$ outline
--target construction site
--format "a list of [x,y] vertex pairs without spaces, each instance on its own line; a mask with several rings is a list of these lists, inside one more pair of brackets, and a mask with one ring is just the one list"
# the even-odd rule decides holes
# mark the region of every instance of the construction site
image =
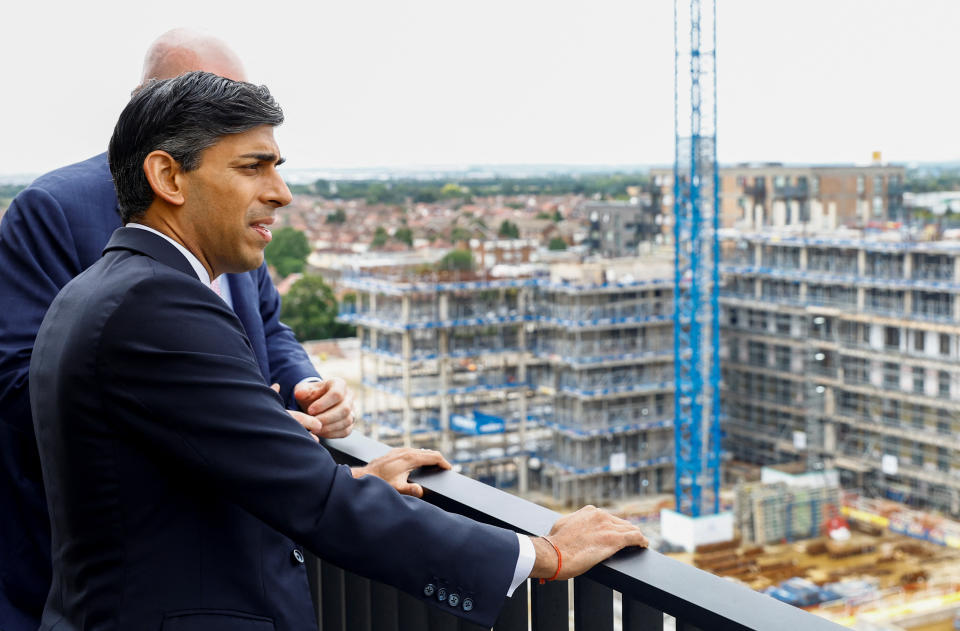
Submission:
[[723,287],[721,291],[727,447],[735,459],[761,464],[804,461],[808,466],[839,470],[841,485],[917,507],[957,515],[960,507],[960,345],[960,242],[913,242],[896,239],[896,234],[868,239],[730,233],[724,240]]
[[960,510],[960,242],[941,241],[934,232],[902,231],[905,170],[875,157],[872,166],[790,166],[774,163],[719,169],[716,151],[716,12],[714,3],[674,3],[674,168],[651,171],[650,212],[623,214],[622,223],[604,223],[613,209],[592,212],[591,232],[600,243],[637,250],[622,258],[584,258],[578,263],[509,265],[458,273],[438,272],[432,265],[366,267],[343,275],[342,285],[358,297],[341,312],[341,320],[357,326],[361,350],[362,408],[372,432],[384,442],[442,448],[465,473],[559,509],[594,502],[642,524],[660,550],[708,571],[861,631],[939,631],[960,627]]
[[378,438],[388,443],[440,448],[465,472],[503,488],[516,487],[521,494],[534,490],[563,506],[609,497],[670,493],[673,487],[672,304],[668,259],[662,253],[653,261],[556,266],[550,273],[501,279],[461,274],[454,280],[390,273],[345,278],[342,285],[358,294],[354,309],[341,313],[340,319],[356,325],[361,346],[362,407]]
[[[960,525],[950,518],[960,516],[960,361],[960,243],[900,240],[894,232],[867,239],[836,233],[814,236],[723,231],[720,298],[724,474],[720,511],[732,515],[733,535],[726,541],[693,546],[679,558],[845,624],[864,629],[948,629],[960,601]],[[645,256],[519,269],[496,278],[485,272],[425,275],[409,265],[344,276],[343,285],[357,294],[356,305],[340,317],[358,326],[365,421],[381,441],[442,449],[464,473],[559,508],[597,502],[638,520],[674,507],[675,475],[673,292],[669,251],[652,248]],[[664,536],[664,550],[681,549]]]

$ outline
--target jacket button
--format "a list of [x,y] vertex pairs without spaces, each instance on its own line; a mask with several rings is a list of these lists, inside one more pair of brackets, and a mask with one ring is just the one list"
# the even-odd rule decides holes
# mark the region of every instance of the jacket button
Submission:
[[304,558],[303,554],[300,550],[295,548],[292,552],[292,557],[294,561],[298,564],[304,564]]
[[438,591],[437,590],[437,595],[438,601],[442,602],[446,600],[447,596],[447,591],[444,587],[440,587]]
[[462,606],[463,610],[467,612],[471,611],[474,606],[473,600],[469,597],[463,599]]
[[459,594],[455,593],[450,593],[448,600],[448,604],[452,607],[456,607],[460,602],[460,598]]
[[433,583],[428,583],[424,588],[423,592],[425,596],[429,597],[434,595],[436,589]]

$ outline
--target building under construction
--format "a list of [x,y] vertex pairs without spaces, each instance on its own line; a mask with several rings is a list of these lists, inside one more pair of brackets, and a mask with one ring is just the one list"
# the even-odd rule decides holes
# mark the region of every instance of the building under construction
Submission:
[[844,487],[956,514],[960,511],[960,365],[960,243],[887,240],[881,235],[873,238],[795,237],[765,233],[728,233],[723,240],[723,335],[726,448],[738,459],[763,464],[803,460],[811,468],[838,468]]
[[575,504],[670,492],[674,487],[672,285],[666,278],[670,267],[651,256],[640,273],[634,264],[628,274],[612,273],[616,265],[557,269],[550,280],[539,284],[533,296],[539,325],[532,349],[534,356],[548,361],[534,369],[532,385],[553,396],[550,413],[541,419],[543,425],[552,429],[552,447],[542,454],[542,479],[556,503]]
[[341,319],[357,326],[362,352],[363,409],[367,420],[375,425],[380,439],[397,444],[436,446],[473,475],[502,486],[518,482],[521,490],[526,490],[527,456],[536,454],[533,465],[539,487],[561,505],[671,491],[673,487],[673,439],[672,290],[668,260],[653,257],[620,263],[555,266],[550,274],[504,279],[461,274],[456,277],[387,271],[343,279],[343,286],[357,293],[357,302],[341,313]]
[[392,271],[345,278],[341,285],[357,293],[357,302],[341,313],[339,319],[356,325],[361,347],[362,410],[385,443],[436,447],[472,476],[506,487],[516,483],[525,491],[526,455],[536,445],[535,437],[528,434],[529,406],[534,400],[526,378],[530,356],[526,327],[536,319],[530,298],[536,286],[533,278],[497,280],[469,274],[426,277],[418,274]]
[[[440,447],[470,473],[498,484],[526,483],[526,458],[533,455],[532,480],[559,505],[609,501],[640,494],[669,493],[674,487],[672,308],[671,262],[654,253],[646,257],[552,266],[548,273],[517,278],[397,276],[395,270],[344,280],[358,296],[355,310],[341,317],[357,325],[363,349],[364,412],[386,441]],[[960,513],[960,310],[960,244],[839,237],[805,237],[732,231],[723,233],[722,348],[725,451],[734,460],[757,464],[802,463],[810,470],[837,468],[843,487],[955,514]]]

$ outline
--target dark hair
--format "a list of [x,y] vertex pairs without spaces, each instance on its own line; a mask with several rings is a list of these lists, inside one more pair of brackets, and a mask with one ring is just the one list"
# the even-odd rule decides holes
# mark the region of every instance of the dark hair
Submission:
[[154,200],[154,194],[144,173],[144,160],[149,153],[159,150],[169,153],[186,172],[199,168],[201,153],[226,135],[244,132],[264,124],[276,126],[283,122],[283,112],[266,87],[231,80],[206,72],[191,72],[172,79],[150,81],[134,95],[119,117],[109,144],[109,163],[117,193],[121,218],[126,223],[139,219]]

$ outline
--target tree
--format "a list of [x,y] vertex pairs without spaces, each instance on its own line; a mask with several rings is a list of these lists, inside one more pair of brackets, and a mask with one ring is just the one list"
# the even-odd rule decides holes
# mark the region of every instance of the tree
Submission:
[[472,236],[471,231],[467,229],[460,226],[454,226],[451,231],[450,238],[451,242],[455,244],[462,241],[469,241]]
[[348,337],[355,334],[355,328],[335,321],[339,307],[332,290],[320,276],[306,275],[294,283],[282,301],[281,320],[292,329],[297,339],[302,342],[308,340],[325,339],[333,337]]
[[412,247],[413,243],[413,234],[412,230],[408,227],[404,226],[405,227],[398,228],[394,234],[394,238],[399,241],[405,244],[409,247]]
[[385,245],[388,238],[387,232],[383,226],[378,226],[375,231],[375,233],[370,245],[374,249],[383,247]]
[[559,209],[557,209],[554,214],[553,217],[553,221],[555,222],[559,222],[563,220],[563,217]]
[[470,194],[468,190],[455,183],[447,183],[441,188],[439,195],[440,199],[448,199],[463,198]]
[[381,182],[375,182],[369,186],[367,190],[366,201],[368,205],[382,204],[401,203],[403,200],[402,196],[392,189],[392,187]]
[[273,266],[280,277],[285,277],[293,273],[298,273],[304,270],[307,258],[311,250],[306,236],[303,232],[290,227],[283,227],[273,232],[273,237],[265,252],[265,258],[269,265]]
[[562,251],[567,249],[567,245],[564,239],[558,236],[554,236],[550,241],[548,245],[548,249],[552,251]]
[[504,219],[499,228],[498,236],[513,239],[519,238],[519,227],[514,223]]
[[448,252],[437,264],[438,270],[457,271],[470,271],[474,269],[475,265],[472,253],[468,250],[456,249]]
[[344,224],[346,220],[346,216],[345,212],[342,208],[338,208],[332,213],[327,214],[326,219],[326,223]]
[[416,203],[434,203],[438,201],[439,197],[436,191],[431,189],[424,189],[419,191],[414,195],[413,200]]

